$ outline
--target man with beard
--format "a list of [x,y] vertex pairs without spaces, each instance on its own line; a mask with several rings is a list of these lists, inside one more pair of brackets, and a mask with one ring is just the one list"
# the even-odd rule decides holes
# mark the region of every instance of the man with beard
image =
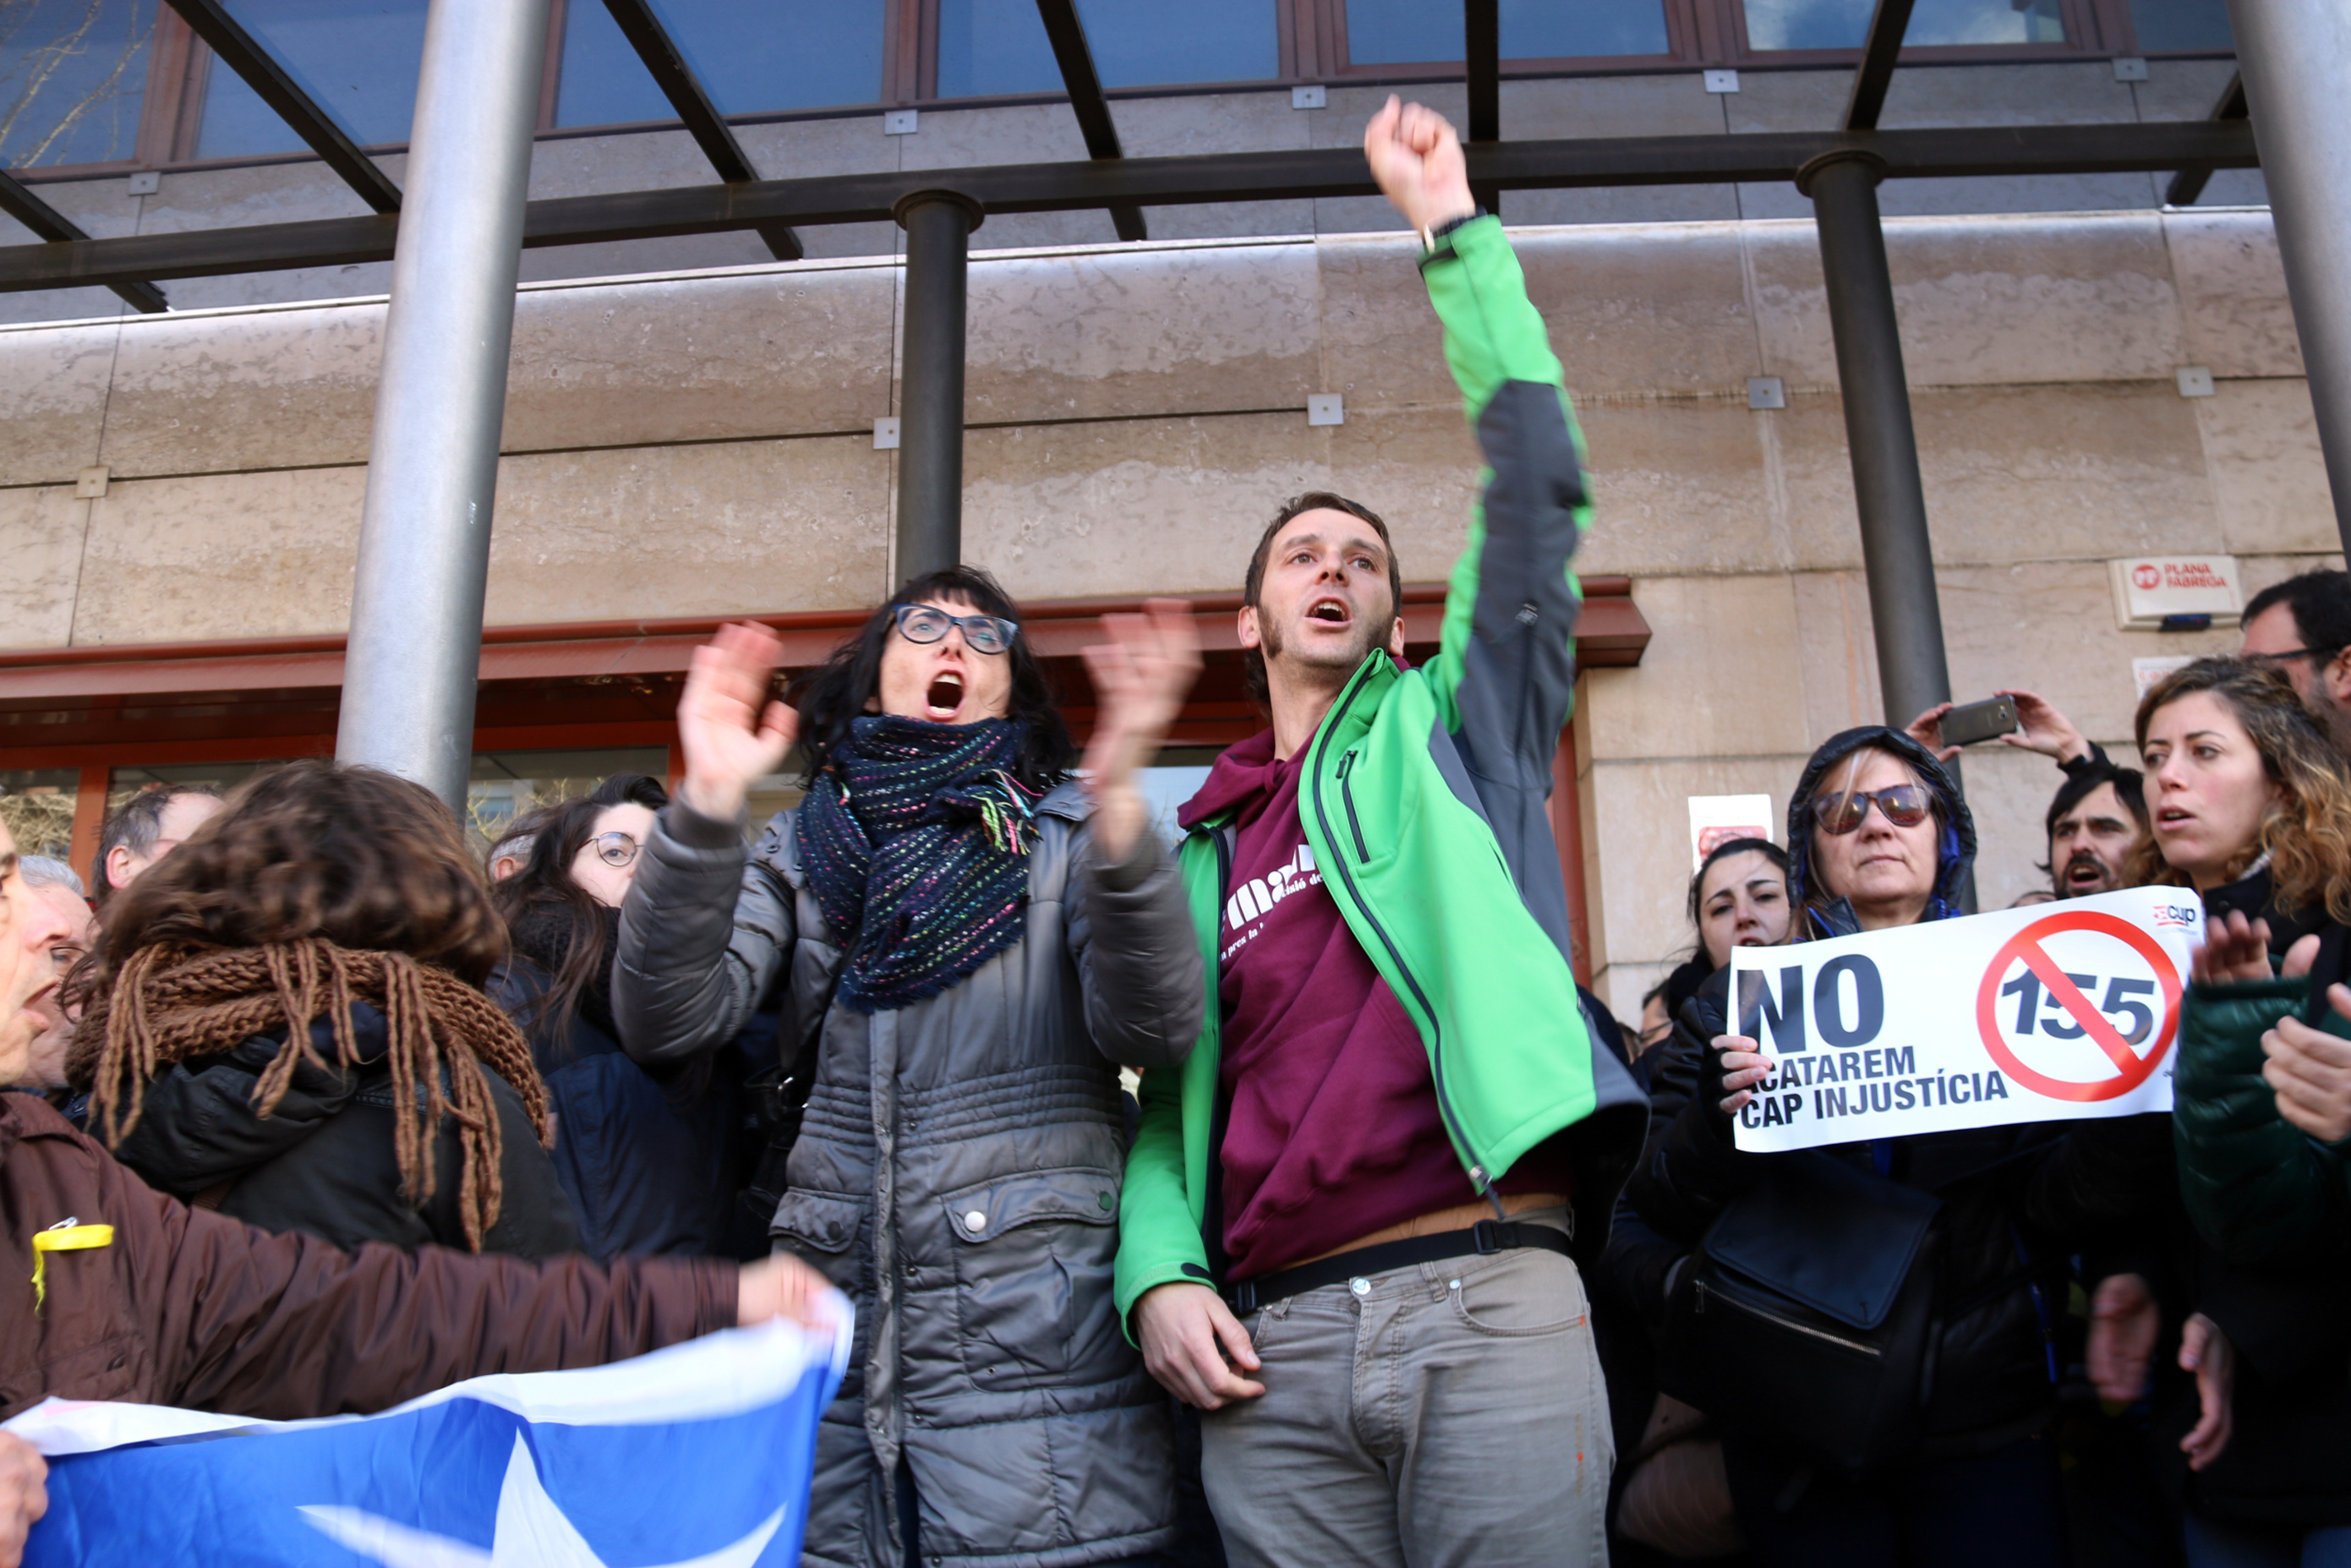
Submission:
[[2060,898],[2074,898],[2116,891],[2125,886],[2124,867],[2131,851],[2149,831],[2141,772],[2116,766],[2095,749],[2064,766],[2066,776],[2044,818],[2050,860],[2040,868],[2050,874]]
[[1203,1484],[1235,1568],[1306,1563],[1603,1563],[1613,1438],[1579,1262],[1605,1246],[1607,1217],[1646,1126],[1646,1101],[1579,998],[1571,970],[1563,883],[1545,810],[1554,756],[1572,700],[1577,586],[1568,562],[1585,526],[1587,492],[1557,361],[1499,222],[1477,211],[1454,130],[1432,111],[1390,99],[1365,136],[1373,174],[1422,239],[1425,279],[1490,475],[1452,581],[1437,656],[1405,670],[1400,569],[1388,528],[1366,505],[1323,491],[1282,506],[1249,563],[1238,629],[1251,685],[1272,727],[1228,750],[1179,819],[1188,833],[1180,861],[1205,960],[1208,1005],[1198,1041],[1180,1066],[1147,1071],[1122,1210],[1116,1295],[1153,1375],[1201,1412]]
[[2285,674],[2307,709],[2333,740],[2337,751],[2351,756],[2351,575],[2342,570],[2318,570],[2301,574],[2262,591],[2245,606],[2240,657]]
[[[2051,757],[2066,776],[2043,819],[2049,859],[2037,868],[2050,875],[2056,897],[2069,899],[2116,891],[2124,886],[2124,866],[2132,849],[2149,831],[2141,772],[2117,766],[2055,706],[2032,691],[2011,688],[1994,694],[2014,699],[2019,730],[1995,737],[2003,744]],[[1961,748],[1942,744],[1940,724],[1953,705],[1946,703],[1923,712],[1906,732],[1948,763]]]

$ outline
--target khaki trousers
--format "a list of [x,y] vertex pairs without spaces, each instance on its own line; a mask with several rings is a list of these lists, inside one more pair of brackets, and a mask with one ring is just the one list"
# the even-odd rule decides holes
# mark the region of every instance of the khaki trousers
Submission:
[[[1233,1568],[1356,1564],[1392,1568],[1498,1568],[1528,1563],[1605,1568],[1605,1511],[1614,1453],[1606,1401],[1579,1270],[1565,1256],[1524,1249],[1418,1265],[1318,1289],[1270,1305],[1245,1320],[1261,1361],[1266,1394],[1202,1416],[1204,1486]],[[1565,1210],[1550,1208],[1515,1218],[1564,1228]]]

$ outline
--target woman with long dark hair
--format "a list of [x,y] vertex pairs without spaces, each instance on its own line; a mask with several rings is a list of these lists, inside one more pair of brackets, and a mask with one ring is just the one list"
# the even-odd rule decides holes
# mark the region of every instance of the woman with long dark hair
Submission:
[[1708,977],[1726,966],[1734,946],[1777,946],[1790,939],[1793,920],[1788,892],[1788,854],[1767,839],[1738,838],[1719,843],[1708,852],[1689,883],[1686,910],[1698,939],[1691,956],[1668,975],[1664,984],[1665,1017],[1670,1023]]
[[[951,1557],[1080,1565],[1142,1559],[1169,1543],[1176,1511],[1165,1399],[1125,1337],[1111,1288],[1125,1155],[1118,1065],[1165,1071],[1187,1055],[1201,1027],[1201,960],[1183,889],[1136,787],[1197,670],[1196,644],[1180,604],[1111,620],[1112,643],[1087,653],[1099,706],[1083,784],[1068,775],[1074,751],[1014,604],[985,572],[960,567],[910,580],[782,705],[768,695],[779,645],[761,628],[729,626],[695,655],[678,719],[687,777],[653,828],[622,912],[613,999],[625,1049],[663,1068],[722,1051],[761,1007],[779,1008],[785,1063],[812,1082],[771,1234],[847,1291],[858,1308],[851,1374],[821,1429],[806,1548],[810,1562],[873,1568]],[[775,771],[796,737],[807,759],[807,799],[768,823],[747,855],[744,804],[750,781]]]
[[2341,1093],[2325,1089],[2351,1059],[2351,791],[2334,747],[2283,675],[2248,662],[2207,658],[2173,673],[2147,694],[2136,717],[2153,833],[2133,853],[2134,880],[2190,886],[2204,904],[2208,931],[2185,1001],[2175,1072],[2174,1129],[2181,1191],[2194,1232],[2170,1260],[2170,1281],[2120,1276],[2101,1291],[2089,1365],[2107,1397],[2131,1400],[2147,1392],[2156,1349],[2168,1339],[2162,1301],[2186,1307],[2172,1360],[2191,1376],[2157,1384],[2158,1422],[2186,1506],[2188,1558],[2198,1568],[2308,1564],[2351,1559],[2351,1479],[2340,1459],[2351,1424],[2351,1361],[2342,1351],[2341,1322],[2351,1298],[2351,1125]]
[[373,1239],[407,1247],[434,1242],[536,1258],[575,1249],[578,1234],[543,1142],[550,1134],[546,1093],[525,1039],[481,988],[507,952],[506,933],[448,808],[421,786],[373,769],[319,760],[292,763],[247,780],[217,815],[108,904],[68,1072],[90,1096],[90,1129],[154,1187],[272,1231],[303,1230],[348,1249]]
[[653,779],[625,775],[590,796],[561,802],[537,815],[533,837],[521,868],[494,886],[492,899],[510,932],[514,955],[492,979],[491,991],[526,1031],[551,1102],[556,1170],[578,1219],[582,1249],[600,1260],[622,1253],[716,1253],[722,1249],[733,1198],[730,1081],[720,1061],[708,1057],[657,1072],[623,1051],[611,997],[621,909],[665,791]]

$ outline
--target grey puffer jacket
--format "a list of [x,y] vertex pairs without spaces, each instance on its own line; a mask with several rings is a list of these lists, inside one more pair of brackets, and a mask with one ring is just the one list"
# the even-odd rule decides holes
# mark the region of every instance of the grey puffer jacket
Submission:
[[940,995],[870,1017],[831,1005],[841,953],[801,873],[794,812],[778,814],[747,857],[739,828],[672,803],[657,821],[623,911],[613,993],[624,1049],[651,1066],[724,1046],[756,1011],[780,1007],[783,1052],[815,1061],[814,1082],[771,1232],[848,1292],[859,1314],[852,1370],[820,1432],[804,1562],[831,1568],[895,1568],[905,1560],[893,1488],[902,1458],[915,1485],[923,1559],[928,1563],[1061,1568],[1148,1554],[1171,1542],[1175,1505],[1165,1400],[1124,1338],[1111,1291],[1125,1147],[1116,1064],[1167,1070],[1182,1061],[1198,1033],[1204,988],[1187,907],[1172,860],[1147,832],[1127,866],[1095,866],[1080,790],[1063,784],[1038,804],[1026,937]]

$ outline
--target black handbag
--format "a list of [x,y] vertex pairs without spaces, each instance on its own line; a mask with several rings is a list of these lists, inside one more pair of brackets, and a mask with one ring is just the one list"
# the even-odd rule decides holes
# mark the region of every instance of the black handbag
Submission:
[[1916,1452],[1931,1389],[1938,1339],[1939,1199],[1812,1151],[1770,1156],[1756,1185],[1724,1208],[1673,1282],[1659,1361],[1659,1388],[1705,1412],[1727,1428],[1784,1444],[1849,1475],[1865,1475],[1899,1462]]

